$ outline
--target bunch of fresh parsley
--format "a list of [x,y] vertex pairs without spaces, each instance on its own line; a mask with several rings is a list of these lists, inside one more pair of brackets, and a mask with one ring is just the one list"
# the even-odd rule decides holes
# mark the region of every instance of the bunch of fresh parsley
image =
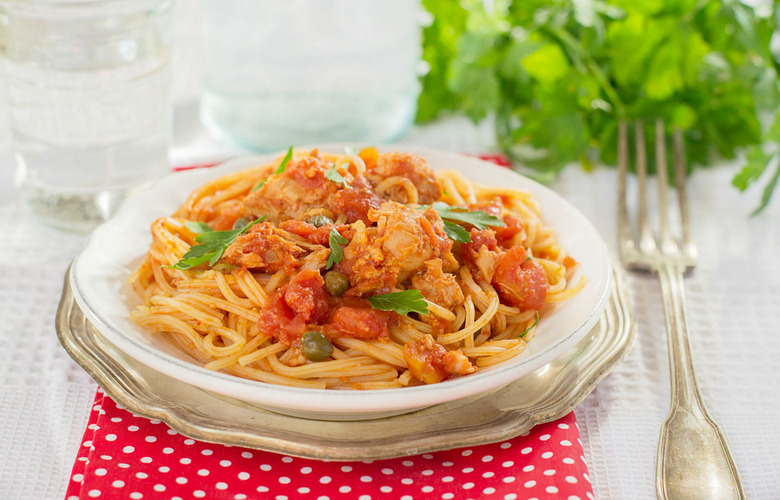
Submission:
[[423,0],[424,7],[432,14],[432,23],[424,29],[423,55],[430,68],[423,78],[423,89],[418,102],[418,121],[428,121],[447,111],[464,113],[476,122],[489,117],[495,120],[499,145],[515,162],[535,169],[530,173],[541,180],[550,180],[564,165],[578,160],[586,169],[597,163],[615,165],[618,122],[644,120],[649,151],[653,151],[653,127],[656,118],[663,118],[669,130],[678,126],[684,133],[688,165],[707,166],[717,158],[735,158],[748,146],[747,165],[735,176],[734,185],[742,189],[767,178],[759,211],[765,207],[780,176],[780,162],[759,145],[780,141],[780,126],[772,126],[780,101],[777,44],[772,43],[773,35],[780,22],[780,7],[776,1],[759,8],[737,0],[434,0]]

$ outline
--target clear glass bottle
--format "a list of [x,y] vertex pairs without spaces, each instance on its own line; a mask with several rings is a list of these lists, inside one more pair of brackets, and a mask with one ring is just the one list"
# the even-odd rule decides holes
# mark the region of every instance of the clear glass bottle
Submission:
[[379,143],[394,140],[406,130],[414,119],[419,88],[417,70],[421,55],[420,8],[419,0],[202,0],[204,75],[201,114],[202,122],[213,135],[258,150],[278,150],[289,146],[336,141]]

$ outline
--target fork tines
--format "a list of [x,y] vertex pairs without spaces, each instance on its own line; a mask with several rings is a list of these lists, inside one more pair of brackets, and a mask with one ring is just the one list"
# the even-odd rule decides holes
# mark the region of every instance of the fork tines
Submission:
[[667,161],[667,136],[663,120],[659,119],[655,121],[655,159],[658,193],[657,201],[660,232],[657,238],[651,228],[649,212],[647,156],[644,123],[640,120],[634,121],[636,179],[638,204],[636,211],[638,238],[629,221],[628,197],[629,143],[628,133],[629,125],[624,121],[620,122],[618,133],[618,173],[619,177],[618,198],[618,226],[621,257],[626,265],[636,268],[649,269],[656,268],[659,261],[667,258],[687,268],[695,266],[696,250],[691,236],[685,184],[686,168],[681,131],[675,127],[672,134],[674,171],[681,231],[680,243],[673,238],[669,222],[669,213]]

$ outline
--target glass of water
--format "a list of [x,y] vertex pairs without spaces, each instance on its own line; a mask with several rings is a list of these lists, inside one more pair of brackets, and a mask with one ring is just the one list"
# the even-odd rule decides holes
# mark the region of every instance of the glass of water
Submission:
[[170,79],[171,0],[0,0],[0,56],[9,111],[12,141],[17,165],[16,182],[26,206],[36,218],[48,225],[74,231],[87,231],[112,216],[129,191],[153,180],[169,170],[168,152],[171,130]]
[[413,122],[420,87],[417,73],[421,58],[421,8],[419,0],[231,0],[203,0],[201,4],[204,78],[201,102],[201,120],[212,135],[257,150],[280,150],[290,146],[335,141],[378,143],[396,140]]

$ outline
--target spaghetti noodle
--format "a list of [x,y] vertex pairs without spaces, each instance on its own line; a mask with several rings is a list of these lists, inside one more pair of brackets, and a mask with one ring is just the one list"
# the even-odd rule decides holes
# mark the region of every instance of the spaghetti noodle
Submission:
[[209,368],[272,384],[331,389],[381,389],[436,382],[467,375],[517,356],[534,336],[535,327],[554,306],[578,293],[585,281],[569,282],[577,263],[558,244],[552,230],[541,221],[540,210],[530,193],[475,184],[453,171],[433,171],[420,156],[402,153],[384,153],[368,147],[357,154],[331,155],[316,150],[291,152],[271,164],[233,173],[210,182],[195,190],[175,213],[152,223],[152,245],[130,281],[143,302],[130,316],[141,327],[163,335]]

